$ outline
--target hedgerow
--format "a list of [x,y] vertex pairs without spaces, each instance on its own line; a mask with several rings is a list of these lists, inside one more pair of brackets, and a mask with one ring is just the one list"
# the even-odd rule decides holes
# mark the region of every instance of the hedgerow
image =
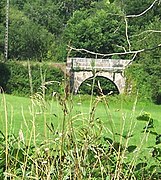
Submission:
[[5,93],[22,96],[30,96],[30,95],[39,91],[39,88],[44,88],[45,92],[46,95],[51,96],[54,91],[59,92],[60,92],[61,88],[60,87],[62,80],[64,76],[63,72],[57,68],[52,67],[44,63],[40,64],[25,64],[14,61],[15,62],[11,61],[11,62],[4,63],[0,63],[0,85],[4,91]]

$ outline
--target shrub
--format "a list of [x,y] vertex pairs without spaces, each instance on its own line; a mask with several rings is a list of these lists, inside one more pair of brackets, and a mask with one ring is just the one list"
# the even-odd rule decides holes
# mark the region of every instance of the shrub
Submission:
[[8,62],[6,63],[1,63],[0,66],[0,78],[1,76],[0,82],[0,86],[4,89],[5,93],[23,96],[28,96],[39,91],[39,88],[44,88],[47,95],[51,95],[53,91],[61,92],[60,91],[60,85],[63,78],[63,73],[58,69],[49,66],[45,64],[36,64],[29,66],[26,65],[18,62]]
[[0,63],[0,86],[4,89],[2,90],[6,91],[6,86],[10,77],[10,71],[8,67],[3,63]]
[[152,101],[156,104],[160,105],[161,103],[161,80],[156,78],[155,76],[152,80],[152,84],[151,82],[152,86]]

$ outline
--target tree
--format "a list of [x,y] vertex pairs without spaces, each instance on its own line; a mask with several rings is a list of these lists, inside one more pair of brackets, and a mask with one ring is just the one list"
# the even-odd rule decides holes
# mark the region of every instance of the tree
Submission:
[[51,0],[45,1],[41,0],[43,1],[28,1],[24,6],[24,10],[23,10],[25,15],[31,20],[35,23],[40,25],[44,27],[46,29],[51,33],[57,36],[58,36],[62,33],[63,27],[63,21],[61,17],[58,9],[58,5]]
[[[133,66],[128,70],[136,73],[133,73],[133,80],[136,81],[137,86],[141,96],[145,96],[152,99],[152,100],[158,104],[160,103],[161,105],[161,80],[160,82],[161,76],[161,53],[160,49],[157,45],[161,42],[161,31],[158,31],[161,29],[160,20],[157,16],[154,21],[148,25],[145,26],[146,31],[143,31],[139,33],[132,38],[134,48],[141,48],[139,49],[145,48],[144,52],[138,55],[134,63],[134,66]],[[140,69],[142,69],[141,73],[139,69],[138,70],[138,64]],[[146,96],[145,94],[146,91]]]
[[57,5],[58,5],[61,16],[64,20],[65,25],[66,23],[72,16],[75,11],[79,10],[84,9],[84,10],[92,8],[95,4],[95,3],[100,2],[103,0],[56,0]]
[[54,36],[45,29],[39,25],[29,20],[23,13],[16,9],[12,8],[11,10],[10,17],[10,22],[9,35],[10,33],[9,40],[9,57],[13,59],[29,59],[27,58],[35,59],[39,59],[39,60],[46,57],[48,51],[52,45],[54,41]]
[[24,6],[27,1],[28,0],[12,0],[10,3],[11,5],[18,8],[18,10],[23,10]]
[[1,0],[0,3],[0,23],[4,23],[5,19],[5,7],[6,3],[5,5],[5,0]]
[[89,10],[80,10],[75,12],[73,16],[68,22],[65,32],[66,41],[69,42],[73,46],[77,48],[79,47],[90,50],[95,52],[104,53],[118,52],[122,51],[122,46],[126,47],[125,26],[124,19],[120,10],[118,6],[117,8],[115,5],[104,2],[101,9],[97,8],[98,4],[96,7]]
[[[84,11],[83,10],[75,12],[73,17],[69,20],[66,33],[67,39],[70,43],[70,48],[74,50],[76,55],[81,54],[86,55],[84,56],[100,55],[104,57],[110,57],[117,54],[121,57],[129,54],[131,59],[134,60],[133,65],[129,69],[129,77],[133,77],[132,78],[136,86],[136,91],[140,91],[139,92],[140,97],[145,97],[151,99],[157,103],[161,103],[161,78],[160,74],[161,70],[160,68],[161,60],[160,48],[161,36],[160,37],[161,29],[160,23],[161,13],[159,3],[161,2],[156,0],[153,1],[149,0],[144,3],[143,6],[139,6],[142,1],[132,1],[126,0],[121,3],[117,1],[111,5],[106,5],[105,1],[103,1],[99,4],[104,5],[99,7],[97,3],[97,8]],[[122,49],[118,48],[119,45]],[[118,29],[115,32],[114,29]]]

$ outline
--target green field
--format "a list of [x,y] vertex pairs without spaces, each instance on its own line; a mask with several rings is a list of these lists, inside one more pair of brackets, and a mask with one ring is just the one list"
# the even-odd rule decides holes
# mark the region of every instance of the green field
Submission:
[[[65,116],[67,124],[71,120],[76,130],[88,124],[91,119],[96,122],[99,121],[103,124],[104,129],[109,136],[114,136],[114,134],[120,134],[124,132],[133,131],[136,135],[134,141],[138,141],[135,139],[140,139],[140,131],[143,129],[147,122],[143,121],[139,121],[135,118],[147,112],[152,119],[153,117],[155,128],[154,126],[153,130],[160,134],[161,124],[161,107],[153,104],[149,102],[140,102],[134,99],[126,98],[120,96],[111,98],[112,97],[106,97],[105,99],[97,97],[91,99],[90,96],[73,96],[72,98],[65,102],[66,106],[66,111],[68,111]],[[42,99],[37,97],[31,98],[18,97],[10,95],[2,95],[1,93],[0,98],[0,117],[1,131],[6,133],[6,127],[9,134],[15,134],[15,136],[18,136],[20,129],[24,133],[27,139],[30,134],[34,130],[38,141],[50,135],[50,131],[51,123],[53,124],[56,130],[62,128],[62,123],[64,119],[63,107],[57,97],[52,100],[45,101]],[[8,123],[6,125],[6,120]],[[112,135],[112,131],[114,131]]]

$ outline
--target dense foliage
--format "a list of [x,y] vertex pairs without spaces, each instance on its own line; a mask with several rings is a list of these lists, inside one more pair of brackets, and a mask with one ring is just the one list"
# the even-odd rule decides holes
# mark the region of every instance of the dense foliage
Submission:
[[[143,48],[142,53],[137,53],[133,64],[127,73],[130,84],[128,85],[135,87],[134,90],[139,91],[140,97],[146,97],[153,100],[157,104],[161,104],[160,75],[161,53],[159,45],[161,41],[160,31],[161,29],[160,21],[161,17],[161,11],[160,0],[137,0],[133,1],[127,0],[71,0],[34,0],[14,0],[10,2],[9,23],[9,51],[8,55],[10,59],[24,60],[28,59],[40,61],[66,61],[67,52],[67,44],[75,48],[83,48],[94,52],[107,54],[112,53],[138,51]],[[0,1],[0,56],[3,61],[4,47],[5,23],[5,11],[6,1]],[[95,56],[88,53],[77,51],[73,51],[69,54],[73,56],[90,57]],[[125,55],[109,56],[111,58],[131,59],[134,54],[130,53]]]
[[[89,50],[92,51],[100,53],[108,53],[119,52],[123,49],[118,48],[126,45],[125,28],[124,19],[121,15],[121,12],[119,8],[113,5],[106,4],[102,4],[102,8],[95,7],[89,10],[84,10],[76,11],[73,16],[68,22],[67,27],[65,31],[67,41],[71,41],[70,42],[73,46],[77,48],[81,47]],[[90,56],[91,58],[91,54],[86,54],[86,56]],[[78,52],[77,55],[78,57]]]
[[52,93],[55,92],[61,92],[61,85],[63,78],[63,74],[61,70],[52,67],[48,65],[42,64],[44,65],[37,64],[31,65],[23,64],[16,62],[9,62],[7,63],[0,63],[0,77],[1,77],[0,81],[0,85],[3,89],[5,93],[23,96],[29,96],[34,94],[35,93],[40,92],[44,92],[48,97],[52,97]]

